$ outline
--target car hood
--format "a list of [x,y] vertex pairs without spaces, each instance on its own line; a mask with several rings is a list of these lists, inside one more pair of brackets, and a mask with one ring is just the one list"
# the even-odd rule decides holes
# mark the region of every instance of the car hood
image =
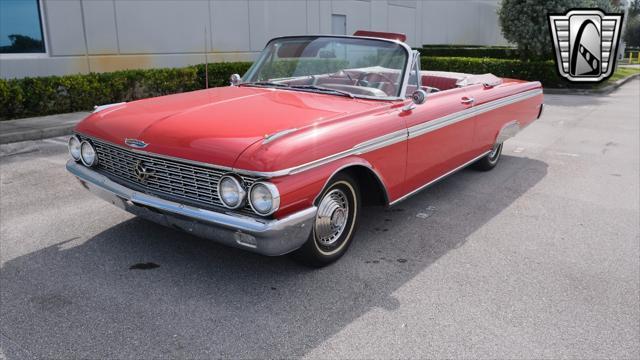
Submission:
[[223,87],[140,100],[111,107],[90,115],[76,126],[77,132],[123,146],[125,139],[138,139],[148,144],[143,150],[153,153],[231,167],[240,154],[251,145],[270,135],[286,130],[301,129],[339,118],[344,115],[367,111],[380,102],[355,99],[332,95],[267,88],[245,87]]

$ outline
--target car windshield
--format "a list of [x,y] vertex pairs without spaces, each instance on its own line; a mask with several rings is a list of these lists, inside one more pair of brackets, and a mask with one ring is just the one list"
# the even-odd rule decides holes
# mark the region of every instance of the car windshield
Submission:
[[332,95],[383,99],[400,97],[405,68],[407,63],[408,53],[404,46],[395,42],[374,39],[339,37],[310,37],[289,37],[272,40],[263,51],[258,59],[247,72],[242,80],[243,85],[248,86],[276,87],[290,90],[320,92]]

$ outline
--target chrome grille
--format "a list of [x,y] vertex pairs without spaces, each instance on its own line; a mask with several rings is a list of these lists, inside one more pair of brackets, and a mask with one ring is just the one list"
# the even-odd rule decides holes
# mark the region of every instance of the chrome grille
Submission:
[[[161,197],[172,197],[176,199],[210,207],[225,208],[218,198],[217,185],[220,177],[227,172],[226,170],[211,168],[163,158],[136,152],[93,139],[90,139],[96,150],[98,157],[98,163],[97,170],[104,172],[111,176],[133,184],[146,191]],[[141,163],[151,174],[143,181],[139,180],[134,170]],[[256,179],[244,176],[242,178],[246,188],[250,187]],[[255,215],[248,204],[240,211],[247,214]]]

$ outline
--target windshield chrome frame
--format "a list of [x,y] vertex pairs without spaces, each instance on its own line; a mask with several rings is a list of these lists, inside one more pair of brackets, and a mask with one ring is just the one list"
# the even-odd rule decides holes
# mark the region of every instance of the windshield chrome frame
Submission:
[[[276,37],[269,40],[261,52],[259,57],[251,66],[243,76],[245,78],[265,61],[266,57],[263,55],[263,51],[273,42],[278,40],[287,39],[307,38],[312,37],[358,39],[362,39],[373,40],[397,44],[404,48],[406,55],[406,62],[402,70],[402,80],[400,83],[400,96],[394,96],[380,97],[356,94],[353,94],[354,98],[359,98],[371,100],[382,100],[386,101],[393,100],[404,100],[407,96],[406,92],[409,76],[409,70],[413,63],[415,55],[413,50],[406,43],[396,40],[382,38],[358,36],[340,35],[296,35],[294,36],[286,36]],[[292,89],[294,91],[304,91],[300,89]],[[286,86],[278,89],[287,90]],[[317,94],[322,92],[313,92]]]

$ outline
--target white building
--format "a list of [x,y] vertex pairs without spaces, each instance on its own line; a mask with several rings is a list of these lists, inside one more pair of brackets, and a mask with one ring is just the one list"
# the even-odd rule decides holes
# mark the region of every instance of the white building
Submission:
[[0,77],[7,78],[111,71],[132,68],[177,67],[204,62],[204,53],[206,45],[209,62],[252,60],[270,38],[282,35],[321,34],[351,34],[358,29],[406,33],[410,46],[418,47],[424,44],[448,44],[497,45],[506,43],[501,35],[496,12],[499,0],[449,1],[382,0],[357,1],[353,0],[87,0],[0,0]]

